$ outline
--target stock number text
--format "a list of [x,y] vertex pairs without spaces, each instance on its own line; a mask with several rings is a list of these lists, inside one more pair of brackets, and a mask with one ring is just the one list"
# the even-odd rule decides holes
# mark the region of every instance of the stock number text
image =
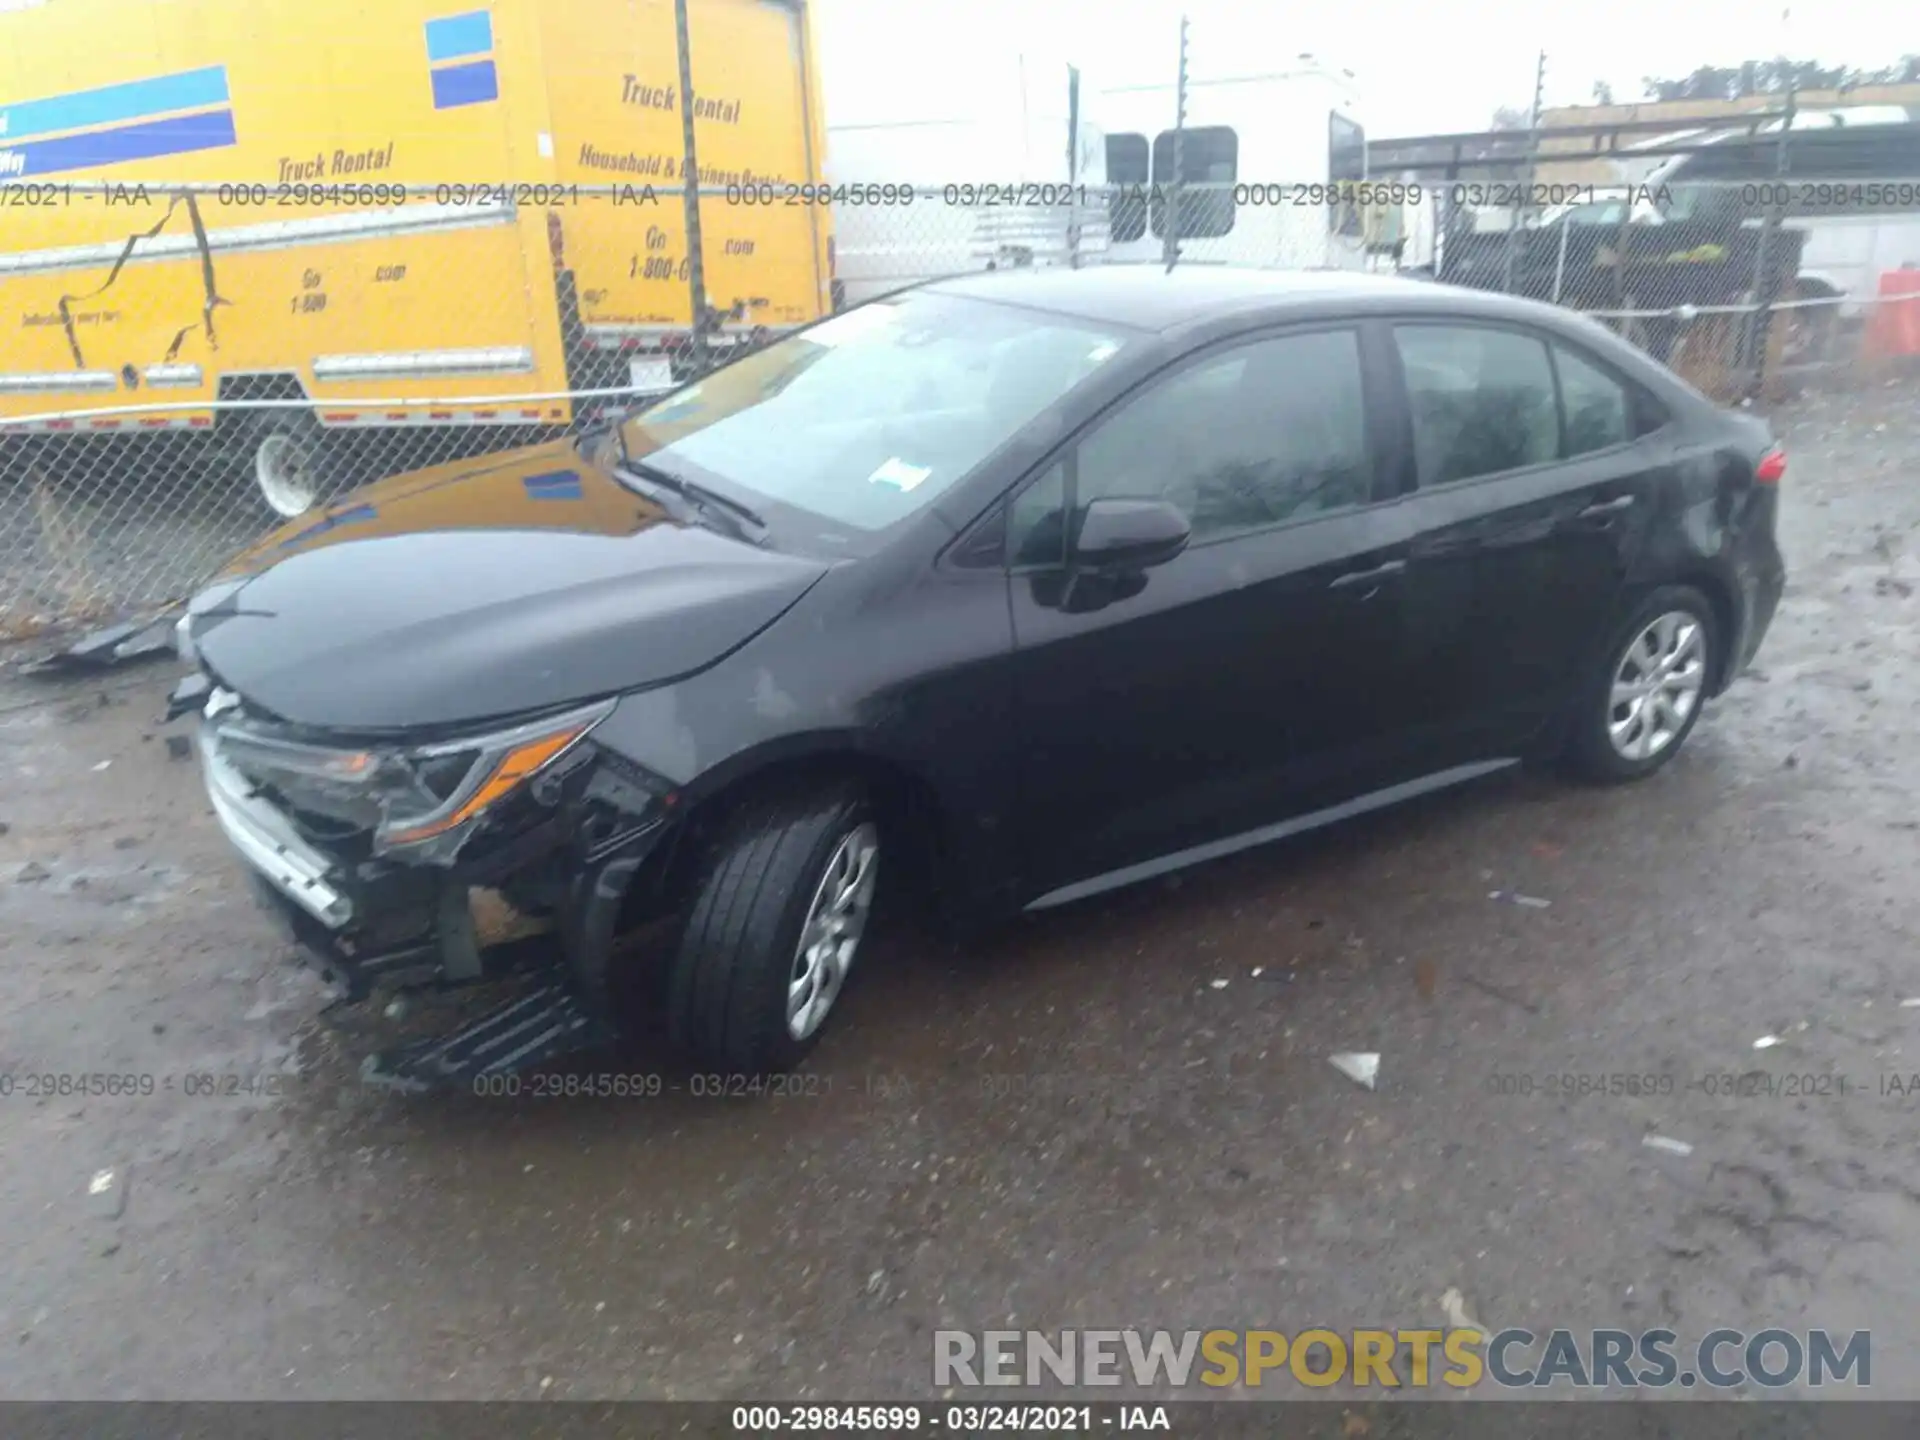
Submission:
[[263,183],[238,183],[218,186],[216,197],[221,206],[265,208],[308,207],[371,207],[404,205],[407,199],[407,188],[400,184],[364,183],[358,184],[279,183],[271,185]]
[[885,207],[911,205],[916,197],[910,184],[872,182],[856,184],[803,183],[766,181],[728,184],[725,190],[725,200],[730,205],[753,206],[814,206]]

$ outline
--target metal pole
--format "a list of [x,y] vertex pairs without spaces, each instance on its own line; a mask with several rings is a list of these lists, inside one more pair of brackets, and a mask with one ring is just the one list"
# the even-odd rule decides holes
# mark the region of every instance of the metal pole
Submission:
[[1078,190],[1080,178],[1080,69],[1070,65],[1068,69],[1069,92],[1068,99],[1069,124],[1068,129],[1068,224],[1067,243],[1070,268],[1078,268],[1080,263],[1081,213]]
[[1569,234],[1571,226],[1563,214],[1559,224],[1560,233],[1558,242],[1552,296],[1553,303],[1557,304],[1561,301],[1565,271]]
[[1187,95],[1187,77],[1188,21],[1184,13],[1180,20],[1178,62],[1176,81],[1176,111],[1172,150],[1172,171],[1169,188],[1162,205],[1163,225],[1163,258],[1170,273],[1179,258],[1179,238],[1182,227],[1183,196],[1181,183],[1183,171],[1183,137]]
[[1535,84],[1529,122],[1529,145],[1523,185],[1515,200],[1505,253],[1503,289],[1509,292],[1513,291],[1516,263],[1516,253],[1521,241],[1525,206],[1532,193],[1540,142],[1540,122],[1547,55],[1542,50],[1537,57]]
[[[798,51],[802,125],[804,130],[805,183],[818,184],[824,177],[817,171],[816,162],[812,93],[810,13],[804,4],[796,3],[791,12],[794,42]],[[821,227],[824,217],[817,214],[809,218],[808,230],[813,260],[813,273],[816,292],[826,285],[831,309],[831,276],[824,274],[821,251]]]
[[1779,232],[1789,155],[1789,136],[1796,108],[1797,93],[1790,78],[1787,100],[1776,147],[1774,197],[1762,221],[1754,267],[1753,292],[1756,308],[1750,312],[1746,338],[1747,353],[1743,358],[1752,378],[1746,392],[1747,398],[1756,398],[1763,388],[1774,285],[1770,262],[1774,239]]
[[674,8],[683,137],[683,190],[689,290],[692,319],[692,362],[697,372],[705,373],[708,358],[707,333],[708,324],[699,197],[699,169],[697,161],[688,11],[688,0],[674,0]]

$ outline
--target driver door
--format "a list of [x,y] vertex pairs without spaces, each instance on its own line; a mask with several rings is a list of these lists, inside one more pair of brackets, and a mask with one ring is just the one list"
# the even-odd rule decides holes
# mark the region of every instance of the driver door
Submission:
[[[1324,790],[1360,791],[1374,771],[1388,768],[1396,720],[1390,674],[1401,636],[1397,587],[1406,541],[1393,507],[1375,506],[1386,467],[1368,421],[1372,393],[1358,328],[1338,327],[1274,334],[1201,352],[1136,392],[1069,445],[1009,503],[1009,586],[1015,636],[1015,697],[1028,887],[1051,903],[1161,865],[1167,855],[1235,836],[1303,807]],[[1181,509],[1193,528],[1188,548],[1169,562],[1133,574],[1088,574],[1072,562],[1071,538],[1088,504],[1099,498],[1162,499]]]

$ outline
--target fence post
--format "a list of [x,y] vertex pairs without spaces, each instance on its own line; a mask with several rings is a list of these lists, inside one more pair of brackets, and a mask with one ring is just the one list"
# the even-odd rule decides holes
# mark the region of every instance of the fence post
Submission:
[[1772,274],[1771,257],[1784,206],[1789,154],[1789,138],[1796,111],[1796,90],[1789,86],[1776,148],[1773,193],[1760,229],[1752,289],[1754,304],[1749,313],[1745,337],[1744,367],[1752,377],[1745,396],[1750,400],[1758,398],[1764,386],[1773,294],[1777,277]]
[[1547,53],[1540,51],[1537,59],[1535,84],[1529,122],[1528,147],[1523,183],[1515,197],[1505,253],[1502,290],[1511,293],[1514,288],[1516,253],[1520,246],[1526,207],[1533,188],[1540,144],[1539,134]]
[[708,311],[704,281],[703,246],[700,218],[700,180],[696,149],[688,0],[675,0],[674,7],[683,139],[682,189],[683,193],[691,312],[691,360],[697,374],[706,372],[708,355],[707,339]]
[[1162,213],[1165,227],[1163,237],[1163,259],[1169,272],[1173,269],[1179,256],[1179,237],[1181,233],[1184,198],[1182,187],[1183,165],[1183,137],[1186,108],[1188,21],[1183,13],[1180,23],[1178,61],[1176,80],[1176,110],[1172,149],[1172,170],[1168,192],[1162,203]]
[[[1630,284],[1629,266],[1634,246],[1632,216],[1634,201],[1631,186],[1622,202],[1621,216],[1614,241],[1611,308],[1620,314],[1614,323],[1621,337],[1637,344],[1642,329],[1637,318],[1624,313],[1635,308],[1635,296]],[[1597,264],[1600,252],[1596,250],[1595,259]]]
[[1068,222],[1067,243],[1069,267],[1076,269],[1080,266],[1081,210],[1079,196],[1080,168],[1080,87],[1081,73],[1078,66],[1068,66]]

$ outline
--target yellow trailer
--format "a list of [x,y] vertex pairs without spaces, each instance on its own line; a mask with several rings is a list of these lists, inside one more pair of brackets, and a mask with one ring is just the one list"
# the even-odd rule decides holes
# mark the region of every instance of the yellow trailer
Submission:
[[[0,444],[22,432],[214,430],[232,436],[269,505],[297,514],[324,488],[333,432],[355,430],[360,480],[381,472],[363,458],[378,437],[440,426],[547,426],[571,421],[570,389],[662,389],[693,320],[683,202],[683,121],[673,0],[328,0],[32,0],[0,12],[0,422]],[[688,0],[696,152],[703,186],[818,181],[825,149],[805,10],[798,0]],[[701,206],[706,299],[722,315],[721,342],[819,317],[829,306],[828,235],[820,207],[728,203],[714,194]],[[216,409],[234,400],[289,402],[273,411]]]

